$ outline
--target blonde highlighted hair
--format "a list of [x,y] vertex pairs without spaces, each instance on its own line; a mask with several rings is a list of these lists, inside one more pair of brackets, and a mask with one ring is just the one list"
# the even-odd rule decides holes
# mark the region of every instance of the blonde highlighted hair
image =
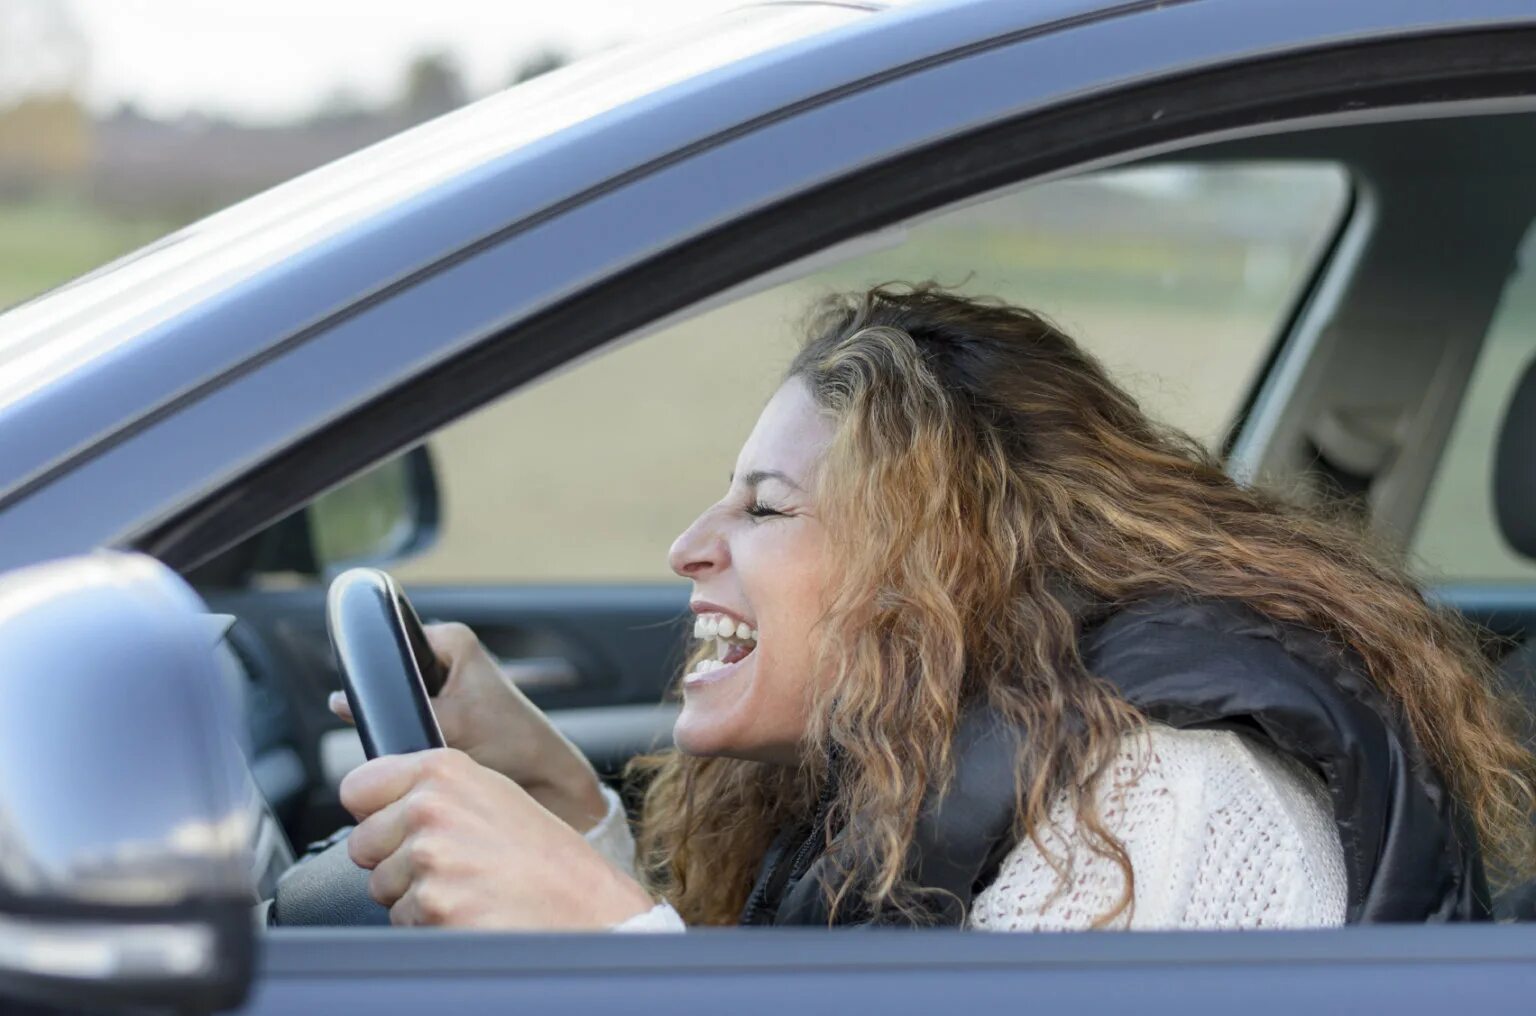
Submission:
[[801,769],[667,752],[636,761],[633,771],[649,779],[638,837],[648,877],[691,924],[734,924],[773,834],[784,824],[808,819],[824,779],[829,747],[835,743],[843,760],[827,822],[834,913],[852,892],[871,908],[908,908],[922,890],[903,881],[906,857],[925,792],[950,778],[950,746],[961,709],[983,702],[1028,730],[1017,771],[1017,833],[1040,842],[1050,808],[1065,795],[1091,850],[1114,859],[1126,875],[1124,897],[1098,923],[1113,921],[1130,905],[1134,875],[1127,854],[1098,816],[1092,788],[1142,719],[1105,683],[1086,671],[1078,652],[1073,595],[1115,604],[1165,592],[1239,599],[1272,619],[1313,628],[1356,652],[1371,680],[1389,697],[1475,825],[1494,872],[1513,877],[1532,870],[1536,764],[1515,733],[1518,714],[1465,622],[1428,604],[1405,571],[1361,532],[1328,514],[1234,482],[1197,442],[1153,423],[1092,357],[1040,315],[1004,304],[963,298],[932,286],[888,286],[820,303],[787,380],[803,382],[834,423],[835,435],[814,482],[818,511],[829,532],[837,580],[818,631],[815,695]]

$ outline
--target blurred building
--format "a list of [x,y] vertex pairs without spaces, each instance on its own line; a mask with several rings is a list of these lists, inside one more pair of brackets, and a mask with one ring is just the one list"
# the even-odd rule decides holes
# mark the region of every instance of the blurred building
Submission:
[[110,209],[142,215],[148,212],[175,219],[189,219],[215,210],[394,134],[411,124],[412,116],[394,113],[323,116],[299,123],[257,128],[198,116],[165,121],[144,117],[129,107],[95,123],[84,184],[92,202]]

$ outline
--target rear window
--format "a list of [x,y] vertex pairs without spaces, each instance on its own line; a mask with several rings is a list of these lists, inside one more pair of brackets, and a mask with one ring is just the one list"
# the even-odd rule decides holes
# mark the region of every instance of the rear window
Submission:
[[1518,266],[1508,282],[1470,379],[1412,539],[1411,549],[1425,577],[1436,582],[1536,584],[1536,562],[1517,553],[1504,540],[1494,512],[1492,485],[1495,448],[1516,383],[1536,355],[1536,229],[1530,229],[1521,243]]

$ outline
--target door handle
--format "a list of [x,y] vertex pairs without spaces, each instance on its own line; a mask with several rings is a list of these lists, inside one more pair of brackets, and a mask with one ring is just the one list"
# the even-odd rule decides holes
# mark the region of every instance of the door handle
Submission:
[[577,689],[582,684],[580,672],[571,661],[563,657],[526,657],[522,658],[498,658],[497,662],[509,679],[520,689],[527,692]]

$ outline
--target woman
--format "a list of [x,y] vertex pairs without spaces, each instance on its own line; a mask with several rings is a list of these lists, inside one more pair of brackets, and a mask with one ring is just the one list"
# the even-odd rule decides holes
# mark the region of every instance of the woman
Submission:
[[696,650],[682,681],[674,750],[636,763],[649,785],[638,827],[642,871],[619,803],[460,625],[434,627],[431,640],[452,670],[437,710],[451,749],[370,762],[346,778],[341,800],[360,819],[349,850],[396,923],[535,928],[681,928],[686,924],[943,924],[995,929],[1327,925],[1366,920],[1474,919],[1488,914],[1483,852],[1508,876],[1530,868],[1534,768],[1472,636],[1460,623],[1430,608],[1405,574],[1344,528],[1233,482],[1194,442],[1154,425],[1072,341],[1034,313],[921,287],[886,287],[823,305],[804,347],[741,450],[728,492],[675,541],[670,564],[693,584]]

